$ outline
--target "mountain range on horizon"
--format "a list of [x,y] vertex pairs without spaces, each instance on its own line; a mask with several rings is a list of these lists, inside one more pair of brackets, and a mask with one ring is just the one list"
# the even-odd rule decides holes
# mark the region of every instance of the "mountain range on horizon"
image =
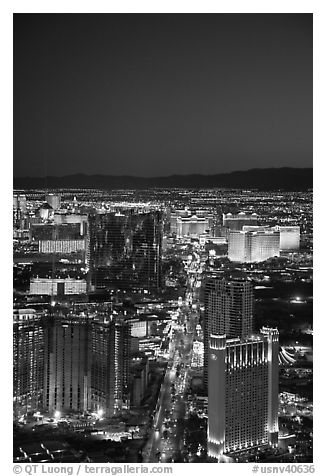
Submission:
[[284,167],[282,168],[264,168],[209,175],[197,174],[174,175],[159,177],[140,177],[127,175],[119,176],[97,174],[97,175],[78,174],[68,175],[60,177],[56,176],[38,177],[13,177],[13,184],[14,189],[47,189],[70,188],[83,188],[108,190],[115,189],[179,188],[234,188],[238,189],[245,188],[251,188],[261,190],[277,190],[298,191],[312,189],[313,185],[313,168],[294,168]]

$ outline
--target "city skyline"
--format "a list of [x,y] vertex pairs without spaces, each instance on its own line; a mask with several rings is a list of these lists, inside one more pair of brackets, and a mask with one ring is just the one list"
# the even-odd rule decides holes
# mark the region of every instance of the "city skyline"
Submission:
[[154,176],[189,173],[220,173],[259,167],[312,166],[312,14],[122,14],[28,14],[14,14],[14,176],[64,175],[73,173]]
[[[273,193],[254,189],[174,189],[108,190],[63,188],[55,192],[42,189],[16,190],[13,197],[14,301],[13,318],[14,362],[14,461],[71,462],[149,463],[266,462],[312,463],[313,441],[313,295],[313,252],[312,191],[278,191]],[[64,452],[59,441],[52,442],[59,432],[66,444]],[[251,235],[245,242],[232,239],[238,235]],[[44,439],[52,444],[39,446]]]

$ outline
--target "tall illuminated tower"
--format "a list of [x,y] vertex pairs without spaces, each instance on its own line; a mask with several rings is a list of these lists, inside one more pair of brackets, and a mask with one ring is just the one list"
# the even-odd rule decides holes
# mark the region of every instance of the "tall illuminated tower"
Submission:
[[112,316],[107,318],[100,318],[93,321],[92,328],[92,365],[91,390],[92,408],[97,411],[101,411],[108,417],[113,416],[124,407],[129,405],[130,354],[131,336],[130,325],[124,322],[122,318]]
[[279,382],[279,362],[278,358],[279,348],[279,334],[277,329],[271,329],[264,326],[261,330],[261,334],[267,338],[268,344],[268,353],[267,357],[268,363],[268,386],[269,390],[268,397],[268,421],[269,443],[273,445],[277,444],[278,440],[278,404]]
[[14,400],[14,411],[16,418],[26,413],[28,411],[36,411],[42,406],[44,365],[44,328],[42,320],[43,314],[30,308],[24,309],[14,310],[13,321],[13,378]]
[[209,376],[208,395],[208,456],[218,460],[223,454],[229,455],[251,448],[272,445],[277,445],[278,435],[278,333],[276,329],[263,328],[260,334],[245,338],[227,339],[225,335],[210,335],[208,372]]
[[211,334],[220,335],[225,334],[228,338],[239,337],[244,337],[252,333],[253,323],[254,296],[252,283],[245,280],[230,280],[213,277],[207,279],[205,283],[204,332],[204,382],[207,387],[209,337]]

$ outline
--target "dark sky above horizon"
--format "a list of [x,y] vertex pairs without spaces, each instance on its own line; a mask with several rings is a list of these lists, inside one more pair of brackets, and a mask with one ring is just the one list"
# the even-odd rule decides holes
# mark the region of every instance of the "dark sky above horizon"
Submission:
[[76,173],[151,176],[198,173],[211,174],[261,167],[312,167],[312,14],[14,14],[14,176],[68,175]]

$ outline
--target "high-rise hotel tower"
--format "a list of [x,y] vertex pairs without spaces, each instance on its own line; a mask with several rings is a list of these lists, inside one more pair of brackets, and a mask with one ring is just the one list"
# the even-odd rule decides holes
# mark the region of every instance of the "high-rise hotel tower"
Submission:
[[108,417],[112,417],[124,407],[129,406],[130,351],[131,340],[130,325],[117,316],[112,316],[107,318],[101,317],[93,320],[91,337],[92,345],[91,394],[92,407],[97,411],[100,411]]
[[231,261],[238,262],[259,262],[264,261],[270,258],[280,256],[280,233],[277,229],[257,229],[257,231],[250,231],[246,230],[238,231],[231,231],[229,235],[228,248],[228,256]]
[[277,445],[278,437],[278,333],[276,329],[263,328],[260,334],[244,338],[227,339],[225,335],[210,334],[208,373],[209,384],[208,389],[208,454],[210,458],[218,459],[224,454],[232,454],[243,450],[270,445]]
[[51,412],[65,410],[72,410],[85,411],[91,407],[90,393],[91,377],[91,343],[90,339],[91,321],[90,319],[72,314],[67,316],[60,315],[49,316],[45,330],[45,346],[44,353],[45,357],[44,368],[44,392],[43,407]]
[[253,286],[251,282],[244,280],[231,280],[212,277],[206,279],[204,286],[205,297],[204,318],[204,382],[207,389],[208,367],[209,340],[210,334],[221,335],[225,334],[227,338],[244,337],[252,333],[253,325],[253,315],[254,301]]
[[52,413],[59,411],[77,411],[96,410],[108,417],[112,417],[124,408],[128,408],[130,403],[130,370],[131,334],[130,325],[123,315],[110,311],[110,303],[105,303],[101,306],[87,303],[80,308],[69,312],[65,309],[58,309],[50,312],[31,309],[15,309],[13,319],[14,414],[16,419],[30,411],[46,410]]
[[33,309],[14,309],[13,318],[13,377],[14,403],[13,407],[15,416],[18,417],[25,413],[39,408],[42,404],[43,392],[44,358],[44,326],[42,320],[42,314]]
[[108,417],[112,417],[125,406],[129,405],[130,325],[117,315],[76,315],[72,314],[67,316],[58,315],[49,320],[45,333],[45,350],[44,379],[45,385],[43,407],[51,412],[58,410],[72,410],[85,411],[91,409],[97,411]]

